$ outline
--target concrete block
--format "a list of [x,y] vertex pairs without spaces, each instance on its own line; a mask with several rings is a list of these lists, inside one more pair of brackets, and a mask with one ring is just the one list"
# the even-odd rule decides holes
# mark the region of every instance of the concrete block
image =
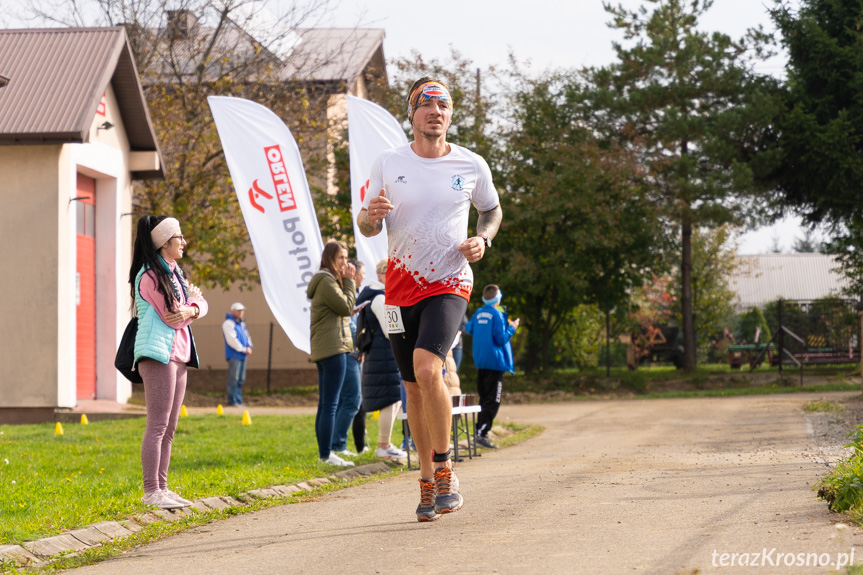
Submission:
[[97,546],[104,542],[109,541],[110,537],[91,526],[76,530],[70,531],[69,534],[88,546]]
[[235,506],[243,506],[244,504],[243,502],[228,496],[220,496],[219,498],[230,506],[232,507]]
[[293,493],[292,492],[287,486],[282,485],[278,485],[276,486],[272,486],[271,489],[275,491],[281,496],[289,496]]
[[123,520],[118,522],[126,529],[133,533],[137,533],[143,529],[142,525],[134,521],[130,520]]
[[92,528],[96,529],[111,539],[126,538],[134,533],[118,522],[114,521],[105,521],[107,522],[102,522],[91,525]]
[[332,484],[332,481],[326,478],[314,478],[309,480],[308,479],[308,483],[314,487],[319,487],[325,485]]
[[205,504],[203,500],[198,500],[189,508],[199,512],[206,512],[210,510],[210,507],[209,507]]
[[24,543],[23,547],[35,555],[42,557],[50,557],[62,553],[71,553],[87,549],[89,546],[67,533]]
[[158,509],[152,512],[152,513],[157,516],[163,520],[170,521],[175,521],[183,518],[184,514],[178,510],[168,510]]
[[217,510],[225,509],[231,506],[226,503],[219,497],[209,497],[198,501],[204,504],[207,508]]
[[39,559],[34,555],[22,547],[17,545],[0,545],[0,565],[4,562],[16,564],[22,566],[26,566],[35,564],[39,562]]
[[363,476],[353,468],[342,471],[336,472],[333,476],[342,480],[349,481],[357,478]]
[[162,517],[156,516],[153,512],[149,512],[134,517],[133,519],[142,525],[146,525],[160,521]]
[[309,483],[305,482],[301,482],[295,485],[301,490],[304,491],[309,491],[313,490],[313,488]]

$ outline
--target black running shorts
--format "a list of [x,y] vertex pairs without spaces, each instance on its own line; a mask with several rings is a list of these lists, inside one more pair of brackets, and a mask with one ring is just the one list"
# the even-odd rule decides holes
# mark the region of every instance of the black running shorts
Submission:
[[400,308],[404,333],[389,334],[390,342],[397,365],[404,381],[416,382],[413,366],[413,353],[416,348],[424,349],[434,354],[444,361],[455,339],[462,319],[466,313],[468,301],[464,298],[450,293],[425,298],[413,306]]

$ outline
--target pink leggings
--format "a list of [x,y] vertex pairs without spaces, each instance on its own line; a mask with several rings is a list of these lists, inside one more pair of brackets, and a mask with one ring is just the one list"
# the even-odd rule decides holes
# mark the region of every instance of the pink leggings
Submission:
[[187,381],[187,366],[183,363],[171,361],[166,365],[153,360],[143,360],[138,365],[144,385],[147,414],[146,428],[141,449],[141,458],[143,474],[144,493],[150,493],[167,488],[167,474],[170,463],[172,443],[185,393]]

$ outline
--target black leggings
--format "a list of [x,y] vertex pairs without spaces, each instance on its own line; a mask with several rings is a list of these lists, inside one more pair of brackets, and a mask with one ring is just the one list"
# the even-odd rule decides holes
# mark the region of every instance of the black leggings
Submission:
[[355,417],[352,424],[352,431],[355,443],[356,451],[359,455],[366,446],[365,440],[366,428],[366,412],[361,406]]
[[478,369],[477,386],[481,411],[477,418],[476,425],[476,433],[484,437],[488,434],[492,427],[494,419],[498,413],[501,401],[502,389],[502,383],[504,372],[500,371]]

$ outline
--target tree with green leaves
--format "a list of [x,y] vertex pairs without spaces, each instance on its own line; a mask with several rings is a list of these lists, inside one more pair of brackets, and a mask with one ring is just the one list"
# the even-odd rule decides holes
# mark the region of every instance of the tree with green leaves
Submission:
[[[695,332],[697,336],[696,344],[700,357],[705,358],[709,347],[723,333],[723,328],[731,326],[734,313],[733,302],[736,296],[729,286],[729,279],[737,268],[736,247],[731,240],[731,230],[728,224],[714,228],[699,228],[694,231],[692,250],[692,288]],[[682,320],[679,308],[676,312],[678,323]]]
[[519,315],[527,329],[523,366],[526,372],[542,371],[553,366],[559,331],[578,314],[578,305],[595,303],[604,313],[628,300],[628,291],[656,266],[662,246],[661,228],[656,227],[657,215],[638,183],[636,162],[632,152],[612,144],[601,146],[581,115],[584,93],[577,77],[555,76],[524,82],[513,96],[511,124],[506,134],[501,201],[504,214],[501,230],[486,258],[490,261],[478,269],[477,277],[498,283],[505,293],[511,294],[509,308]]
[[804,221],[812,226],[822,224],[829,228],[834,238],[826,247],[827,251],[839,254],[843,270],[851,279],[856,293],[863,289],[863,159],[863,103],[859,97],[863,88],[863,4],[858,0],[803,0],[793,3],[779,0],[771,13],[789,57],[786,70],[785,108],[778,124],[777,147],[782,153],[782,164],[778,174],[778,182],[785,202],[804,217]]
[[692,240],[694,228],[741,222],[767,205],[756,177],[771,170],[778,154],[763,144],[776,109],[775,82],[752,73],[750,58],[761,56],[766,37],[756,29],[737,41],[722,33],[705,33],[698,28],[699,21],[712,4],[712,0],[647,0],[638,10],[604,4],[613,19],[610,25],[622,31],[627,44],[614,43],[617,61],[609,66],[588,71],[594,87],[595,125],[610,140],[617,141],[635,151],[655,203],[662,208],[665,222],[676,230],[680,248],[680,289],[685,369],[693,370],[696,360],[696,337],[693,316]]

